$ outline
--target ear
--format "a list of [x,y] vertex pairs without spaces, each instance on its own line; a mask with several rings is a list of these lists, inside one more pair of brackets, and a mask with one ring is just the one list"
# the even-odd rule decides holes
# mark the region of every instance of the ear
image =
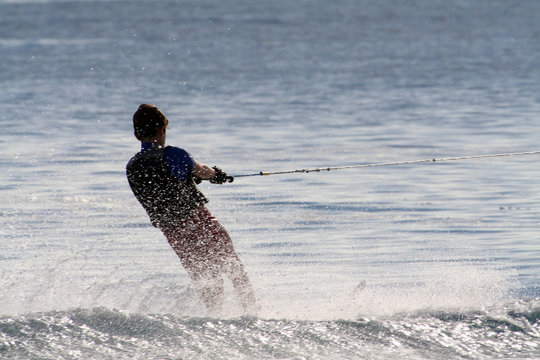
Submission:
[[137,140],[141,141],[141,140],[137,135],[136,131],[134,131],[134,136],[135,136]]

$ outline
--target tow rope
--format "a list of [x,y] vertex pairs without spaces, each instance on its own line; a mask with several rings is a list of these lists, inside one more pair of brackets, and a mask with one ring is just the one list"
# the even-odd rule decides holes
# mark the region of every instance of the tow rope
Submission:
[[281,171],[267,172],[261,171],[257,173],[233,175],[236,178],[243,177],[262,176],[277,175],[299,173],[306,173],[328,171],[357,168],[378,167],[388,166],[405,165],[423,163],[429,163],[464,160],[489,158],[504,157],[518,156],[540,154],[540,151],[529,151],[525,152],[517,152],[493,154],[478,155],[451,157],[414,160],[393,162],[375,163],[362,164],[336,167],[324,167]]

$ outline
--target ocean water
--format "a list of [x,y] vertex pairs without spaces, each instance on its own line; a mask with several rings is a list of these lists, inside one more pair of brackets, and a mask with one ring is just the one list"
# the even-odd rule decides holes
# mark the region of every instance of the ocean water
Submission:
[[[251,278],[262,309],[255,315],[243,316],[229,286],[223,312],[209,315],[198,301],[182,267],[160,232],[152,227],[125,180],[125,163],[140,148],[132,133],[131,116],[140,103],[156,103],[171,119],[167,143],[187,149],[196,159],[235,174],[540,150],[540,2],[533,0],[418,0],[414,1],[314,0],[148,1],[0,0],[0,358],[14,359],[475,359],[540,357],[540,175],[539,154],[309,173],[237,178],[234,183],[221,186],[202,184],[212,212],[228,229]],[[354,290],[365,280],[364,290]]]

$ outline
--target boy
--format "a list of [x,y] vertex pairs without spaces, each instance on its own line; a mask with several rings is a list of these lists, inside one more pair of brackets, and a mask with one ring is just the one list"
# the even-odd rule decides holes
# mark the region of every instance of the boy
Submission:
[[253,310],[256,302],[253,290],[244,267],[234,249],[231,238],[223,226],[216,220],[205,206],[209,199],[195,185],[205,179],[216,185],[234,181],[232,177],[216,167],[210,167],[196,161],[183,149],[165,145],[168,119],[155,105],[142,104],[133,116],[133,121],[135,137],[141,142],[141,151],[128,162],[126,170],[129,183],[134,195],[146,211],[153,225],[161,230],[180,259],[181,263],[196,286],[196,289],[207,308],[212,311],[219,310],[224,297],[223,274],[227,275],[231,280],[245,311]]

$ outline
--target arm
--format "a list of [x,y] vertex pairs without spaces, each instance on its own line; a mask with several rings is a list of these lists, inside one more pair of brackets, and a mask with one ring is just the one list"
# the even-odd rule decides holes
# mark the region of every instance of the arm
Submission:
[[193,171],[193,175],[201,179],[206,180],[207,180],[215,176],[216,172],[214,169],[205,164],[200,163],[197,161],[195,161],[196,165],[195,164],[195,168]]
[[[202,164],[196,161],[195,164],[195,168],[192,173],[196,179],[208,180],[214,184],[223,184],[227,182],[231,183],[234,181],[234,177],[228,175],[223,171],[219,168],[215,167],[210,167],[206,164]],[[198,182],[195,183],[200,183],[200,181]]]
[[198,185],[201,180],[208,180],[214,184],[222,184],[226,182],[233,182],[233,176],[229,176],[220,169],[216,167],[212,167],[194,160],[185,150],[170,146],[165,148],[165,159],[169,168],[173,175],[180,179],[185,179],[190,171],[193,176],[195,181]]

